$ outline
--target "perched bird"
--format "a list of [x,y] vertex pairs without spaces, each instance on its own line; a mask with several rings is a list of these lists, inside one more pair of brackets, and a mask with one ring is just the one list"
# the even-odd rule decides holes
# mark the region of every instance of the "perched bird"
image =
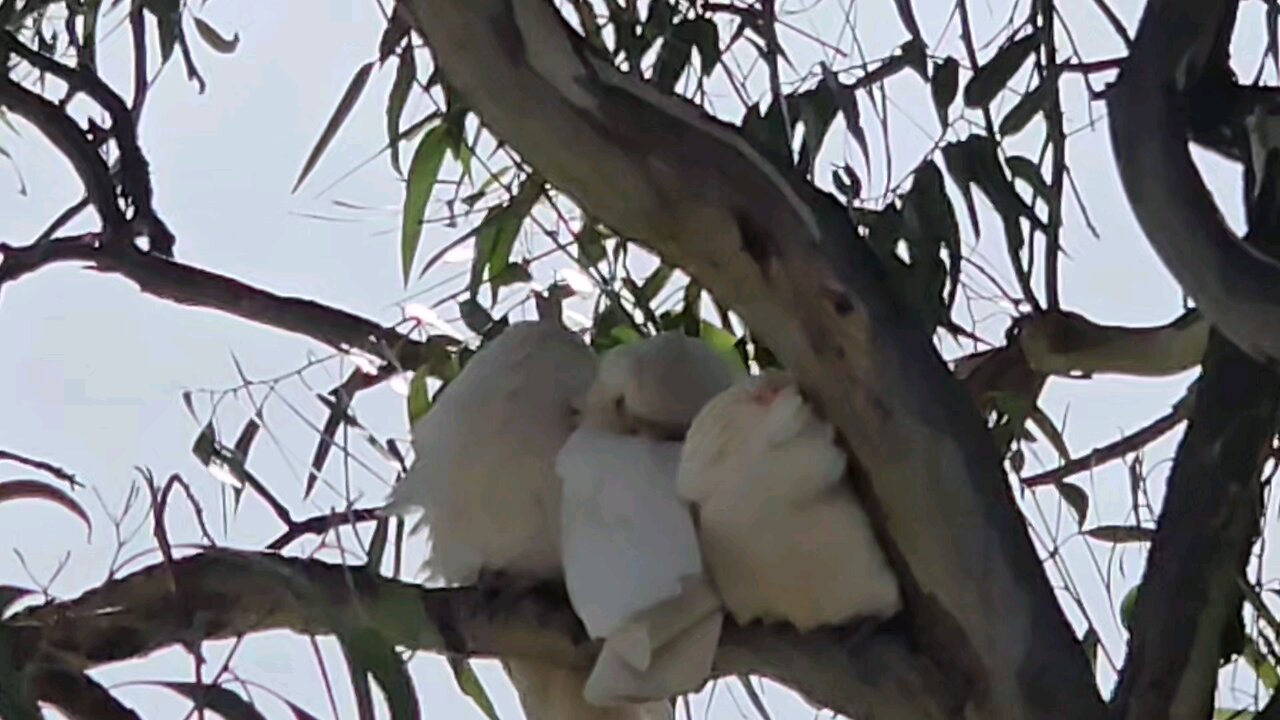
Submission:
[[580,338],[562,326],[558,304],[568,291],[554,285],[547,295],[538,299],[540,319],[515,323],[482,347],[436,398],[432,409],[417,421],[411,431],[416,461],[391,494],[387,512],[422,511],[414,530],[427,529],[431,547],[425,569],[448,584],[473,584],[482,571],[496,571],[536,581],[561,578],[560,527],[560,480],[555,470],[555,457],[572,432],[595,375],[596,357]]
[[598,706],[665,698],[699,689],[708,678],[719,638],[724,611],[705,574],[690,508],[677,497],[676,482],[683,437],[702,405],[733,383],[730,367],[703,342],[677,333],[665,333],[614,349],[603,356],[578,429],[560,451],[556,466],[563,480],[562,547],[569,598],[591,637],[604,639],[603,649],[585,688],[585,698]]
[[869,519],[843,478],[848,458],[835,443],[834,427],[818,418],[789,375],[777,371],[747,378],[710,401],[698,415],[687,434],[678,472],[679,495],[696,506],[702,552],[717,590],[729,612],[740,625],[756,620],[789,622],[802,631],[861,618],[886,618],[901,609],[900,587],[873,533]]
[[[386,511],[400,514],[417,508],[422,514],[413,530],[427,529],[430,547],[425,570],[447,584],[472,584],[484,574],[500,574],[518,581],[559,580],[563,576],[560,537],[561,481],[555,470],[556,456],[573,431],[596,372],[596,357],[580,338],[562,326],[559,304],[570,293],[556,285],[546,295],[537,297],[539,320],[515,323],[483,347],[467,363],[461,373],[438,394],[433,408],[412,427],[415,464],[393,491]],[[584,672],[523,658],[508,658],[503,661],[529,720],[667,720],[670,716],[594,708],[583,701]]]

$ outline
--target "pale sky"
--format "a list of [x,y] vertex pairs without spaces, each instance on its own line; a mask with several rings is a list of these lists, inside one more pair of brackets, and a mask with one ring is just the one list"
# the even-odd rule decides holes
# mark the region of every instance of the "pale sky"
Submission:
[[[271,3],[220,0],[201,14],[226,34],[241,34],[239,51],[225,58],[191,39],[210,89],[201,97],[173,63],[151,94],[142,130],[162,213],[178,238],[178,258],[279,293],[306,296],[391,324],[401,317],[397,304],[466,267],[447,267],[404,290],[399,276],[398,221],[403,189],[381,157],[319,198],[316,194],[385,143],[383,109],[393,67],[380,71],[320,167],[297,195],[290,194],[295,176],[352,73],[375,54],[383,22],[372,0],[316,0]],[[179,396],[183,389],[231,389],[239,384],[231,354],[254,380],[284,376],[329,351],[311,341],[225,316],[148,299],[123,280],[61,265],[6,287],[0,297],[0,336],[10,340],[0,358],[0,381],[12,411],[0,415],[0,448],[48,459],[72,470],[92,489],[77,493],[96,522],[91,543],[73,517],[53,505],[31,502],[0,504],[0,583],[31,585],[18,553],[39,581],[49,579],[66,553],[71,558],[50,588],[58,597],[72,597],[101,582],[116,550],[108,510],[117,512],[140,465],[162,478],[180,472],[196,489],[220,544],[259,548],[280,530],[261,503],[249,498],[234,517],[222,511],[223,488],[188,452],[200,424],[190,418]],[[1136,227],[1116,179],[1100,105],[1093,106],[1097,129],[1072,140],[1069,159],[1101,239],[1088,235],[1076,208],[1069,211],[1063,279],[1065,305],[1101,323],[1163,324],[1180,312],[1180,295]],[[368,470],[331,459],[323,486],[305,502],[301,490],[323,409],[296,378],[278,388],[303,418],[277,399],[267,406],[268,429],[255,448],[251,467],[300,517],[340,506],[348,482],[369,506],[382,499],[394,471],[374,461]],[[1125,378],[1051,382],[1041,404],[1061,421],[1072,452],[1081,454],[1165,413],[1194,374],[1154,381]],[[1051,489],[1024,496],[1024,506],[1041,538],[1058,538],[1063,560],[1114,660],[1121,663],[1124,647],[1113,606],[1138,580],[1144,553],[1071,538],[1076,526]],[[27,125],[19,138],[0,126],[0,145],[13,154],[30,193],[23,197],[10,166],[0,160],[0,241],[27,242],[81,191],[70,170]],[[252,637],[236,654],[238,674],[269,686],[322,719],[331,715],[308,643],[283,633]],[[893,177],[887,178],[878,141],[869,186],[877,193],[913,165],[938,132],[926,89],[909,72],[893,82]],[[482,718],[437,659],[422,656],[411,665],[427,717]],[[1077,479],[1094,501],[1086,525],[1130,522],[1127,471],[1119,463]],[[176,650],[102,670],[95,674],[106,683],[191,679],[191,662]],[[888,1],[857,4],[858,34],[868,58],[880,56],[906,38]],[[406,437],[403,399],[386,387],[360,397],[354,409],[361,421],[382,437]],[[1088,59],[1115,56],[1121,47],[1083,2],[1065,8]],[[180,717],[188,704],[162,688],[133,685],[118,694],[145,718]],[[695,718],[756,717],[737,685],[728,681],[695,702]],[[1230,220],[1239,223],[1238,174],[1215,159],[1203,164]],[[937,40],[946,24],[950,0],[915,1],[927,41]],[[490,665],[482,675],[503,719],[521,717],[507,682]],[[788,720],[813,717],[813,711],[789,693],[771,690],[766,696],[773,717]],[[354,717],[342,657],[327,643],[327,660],[343,717]],[[1162,490],[1175,435],[1152,448],[1146,463],[1157,498]],[[1008,278],[997,222],[984,216],[983,259]],[[224,436],[233,437],[251,407],[243,397],[226,399],[217,416]],[[125,36],[114,33],[103,45],[109,80],[124,81]],[[991,37],[1008,12],[1006,3],[972,3],[975,23]],[[199,539],[183,502],[176,502],[168,523],[175,543]],[[306,374],[313,391],[328,391],[348,369],[332,361]],[[1068,129],[1079,129],[1088,121],[1079,82],[1068,84]],[[424,257],[464,231],[435,225],[423,235]],[[820,0],[807,26],[838,17],[838,2]],[[150,528],[144,526],[121,557],[150,548]],[[1136,23],[1139,1],[1127,0],[1116,7],[1131,29]],[[1224,674],[1230,685],[1253,693],[1252,674]],[[988,337],[999,337],[1008,313],[983,320]],[[269,717],[289,716],[274,699],[257,691]],[[211,668],[216,668],[230,643],[206,645]],[[22,467],[1,466],[0,480],[33,476]],[[1115,677],[1102,661],[1099,680],[1106,692]],[[125,524],[126,533],[146,519],[139,506]],[[451,283],[424,296],[429,302],[457,288]],[[416,120],[427,106],[418,101],[405,116]],[[1053,465],[1052,450],[1038,443],[1041,460]],[[130,571],[155,561],[152,554],[127,566]],[[333,205],[334,199],[372,209],[354,210]],[[803,69],[821,58],[792,58]]]

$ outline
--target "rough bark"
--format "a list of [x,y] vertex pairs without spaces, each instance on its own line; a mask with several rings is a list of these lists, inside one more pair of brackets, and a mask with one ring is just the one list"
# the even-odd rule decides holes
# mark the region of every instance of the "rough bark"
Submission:
[[[561,589],[548,587],[529,590],[431,589],[382,577],[366,569],[263,553],[211,550],[167,564],[158,564],[107,583],[76,599],[22,610],[11,619],[22,663],[39,655],[56,657],[69,668],[85,670],[111,662],[140,657],[172,645],[284,629],[311,635],[332,635],[351,622],[364,622],[399,647],[465,656],[528,656],[577,667],[589,667],[599,649],[586,638]],[[850,717],[883,720],[941,720],[958,716],[940,693],[941,684],[901,638],[888,629],[867,634],[845,629],[801,635],[780,627],[729,625],[726,629],[715,665],[715,675],[755,674],[778,679],[818,704]],[[64,672],[34,686],[36,692],[74,697],[68,686],[75,674]]]
[[944,672],[948,691],[961,694],[969,718],[1093,718],[1104,713],[1086,662],[1052,594],[1013,501],[993,447],[969,400],[946,371],[918,322],[889,298],[881,269],[834,199],[767,161],[733,130],[680,99],[667,97],[596,58],[546,0],[402,0],[449,85],[497,136],[517,149],[531,165],[595,216],[684,269],[736,311],[775,350],[838,429],[867,473],[860,488],[898,570],[907,582],[914,639]]

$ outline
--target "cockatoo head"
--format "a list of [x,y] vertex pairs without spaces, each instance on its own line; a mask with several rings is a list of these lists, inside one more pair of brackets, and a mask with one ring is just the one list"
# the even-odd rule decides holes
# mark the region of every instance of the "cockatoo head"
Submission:
[[635,434],[670,440],[681,439],[697,414],[706,402],[732,384],[733,376],[729,366],[704,342],[676,332],[665,332],[652,337],[618,347],[606,353],[601,360],[595,381],[589,392],[583,422],[592,426],[624,434]]

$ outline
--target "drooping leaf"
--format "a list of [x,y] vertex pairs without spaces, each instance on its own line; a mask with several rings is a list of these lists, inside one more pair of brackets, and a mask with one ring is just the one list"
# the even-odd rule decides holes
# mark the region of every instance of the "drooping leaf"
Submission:
[[369,678],[373,679],[383,691],[393,720],[418,720],[421,715],[419,703],[404,662],[390,643],[375,629],[368,626],[348,626],[336,634],[348,664],[349,670],[362,716],[367,707],[371,712],[372,704],[368,696]]
[[1041,38],[1038,32],[1033,32],[1005,45],[985,63],[976,70],[964,89],[964,101],[969,108],[981,108],[987,106],[1009,82],[1040,45]]
[[948,57],[934,64],[933,75],[930,84],[931,97],[941,125],[945,128],[948,124],[949,109],[955,98],[958,90],[959,74],[959,63],[954,57]]
[[604,239],[594,222],[586,221],[581,228],[575,235],[575,242],[578,252],[578,259],[581,264],[588,266],[594,266],[606,258],[606,249],[604,245]]
[[360,67],[349,82],[334,111],[323,129],[317,142],[309,154],[292,189],[295,193],[313,170],[353,110],[368,82],[375,65],[375,61],[369,61]]
[[698,50],[700,71],[704,78],[710,76],[719,65],[722,52],[720,45],[718,28],[714,21],[705,17],[700,17],[681,21],[673,32]]
[[[852,85],[842,85],[835,73],[824,63],[820,66],[823,74],[823,83],[827,85],[841,114],[844,118],[846,129],[858,145],[865,163],[869,167],[871,162],[867,138],[860,121],[860,115],[857,102],[856,90],[860,83]],[[825,134],[825,128],[821,131]]]
[[25,479],[0,482],[0,504],[20,500],[41,500],[55,504],[76,516],[84,525],[89,538],[92,538],[92,522],[87,512],[70,494],[60,488],[40,480]]
[[402,278],[406,285],[418,250],[427,206],[435,186],[447,146],[447,132],[443,125],[435,125],[422,137],[411,161],[407,180],[401,232],[401,252]]
[[1093,539],[1113,544],[1125,544],[1149,542],[1154,538],[1155,530],[1147,527],[1122,525],[1102,525],[1084,530],[1083,534]]
[[1076,518],[1078,528],[1082,528],[1087,516],[1090,503],[1089,496],[1080,486],[1067,482],[1059,482],[1054,484],[1064,501],[1073,512]]
[[923,46],[925,45],[919,24],[917,20],[912,6],[910,0],[894,0],[895,8],[904,27],[911,36],[913,40]]
[[192,16],[198,34],[205,43],[216,52],[229,55],[235,53],[241,40],[238,32],[228,39],[209,23],[198,16]]
[[486,690],[474,670],[470,659],[452,657],[448,660],[459,688],[477,707],[490,720],[500,720],[496,710]]
[[396,175],[402,175],[399,147],[401,139],[400,123],[406,103],[416,75],[416,62],[412,47],[407,45],[398,57],[395,75],[389,92],[385,115],[391,165]]
[[422,367],[415,371],[409,385],[407,404],[408,419],[411,426],[430,410],[432,403],[427,389],[428,368]]
[[1120,603],[1119,612],[1119,616],[1122,627],[1126,630],[1131,630],[1131,626],[1135,605],[1141,585],[1136,585],[1128,591]]
[[[692,54],[692,45],[678,34],[673,32],[664,40],[654,67],[651,83],[664,93],[672,92],[679,78],[689,66]],[[662,3],[654,2],[655,6]]]
[[998,131],[1002,137],[1011,137],[1026,127],[1036,115],[1043,110],[1051,99],[1053,86],[1049,84],[1042,84],[1026,94],[1004,115],[998,126]]
[[506,205],[491,210],[477,229],[476,250],[468,289],[474,298],[486,274],[491,279],[499,276],[511,263],[511,254],[521,227],[543,192],[544,182],[538,175],[529,175]]
[[154,681],[149,683],[157,686],[166,688],[185,697],[194,703],[197,710],[204,709],[211,710],[227,720],[266,720],[265,716],[260,712],[246,699],[226,687],[194,682]]
[[1023,156],[1010,156],[1005,159],[1005,163],[1013,177],[1026,183],[1037,196],[1047,204],[1050,197],[1050,189],[1037,164],[1030,159]]

